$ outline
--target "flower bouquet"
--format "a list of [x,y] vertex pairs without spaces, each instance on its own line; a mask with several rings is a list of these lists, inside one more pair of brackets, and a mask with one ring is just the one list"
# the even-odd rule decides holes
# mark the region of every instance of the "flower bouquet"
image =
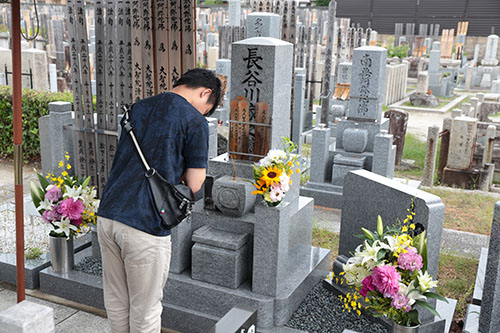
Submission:
[[[53,226],[49,236],[65,238],[69,240],[74,238],[79,234],[84,234],[90,230],[89,224],[96,224],[96,214],[99,203],[95,187],[89,186],[90,176],[81,181],[77,176],[70,176],[67,170],[71,169],[71,165],[60,160],[59,168],[63,170],[59,176],[50,174],[45,177],[39,174],[38,175],[40,186],[31,181],[30,187],[31,197],[36,208],[41,215],[43,220]],[[65,158],[69,161],[69,155],[65,154]]]
[[431,291],[438,283],[427,271],[427,245],[426,232],[417,228],[413,220],[415,214],[413,202],[403,223],[398,223],[391,227],[384,227],[380,216],[378,216],[377,231],[372,232],[362,227],[364,243],[357,247],[354,254],[343,267],[344,271],[340,278],[341,284],[345,283],[354,290],[345,296],[338,296],[343,300],[345,309],[361,315],[361,308],[365,308],[375,317],[386,316],[398,325],[408,327],[420,325],[417,306],[428,309],[431,313],[439,317],[437,311],[426,302],[429,297],[447,302],[445,298],[438,294]]
[[[298,147],[287,138],[283,138],[284,142],[284,150],[270,150],[265,158],[261,159],[258,163],[254,165],[253,171],[254,175],[254,185],[257,189],[251,194],[259,194],[263,197],[264,201],[268,206],[273,207],[279,205],[292,184],[291,176],[293,172],[293,167],[301,165],[297,160],[300,155],[292,155],[293,151]],[[300,173],[298,167],[295,172]]]

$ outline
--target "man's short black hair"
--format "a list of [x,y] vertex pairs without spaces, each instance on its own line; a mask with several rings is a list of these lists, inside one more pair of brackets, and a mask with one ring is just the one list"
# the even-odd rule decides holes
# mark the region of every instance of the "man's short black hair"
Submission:
[[213,108],[204,116],[209,116],[213,114],[213,113],[220,103],[222,91],[221,90],[221,82],[213,72],[209,70],[200,68],[196,68],[188,71],[183,74],[176,82],[173,87],[175,87],[183,85],[189,88],[196,89],[202,87],[207,88],[212,90],[207,103],[213,104]]

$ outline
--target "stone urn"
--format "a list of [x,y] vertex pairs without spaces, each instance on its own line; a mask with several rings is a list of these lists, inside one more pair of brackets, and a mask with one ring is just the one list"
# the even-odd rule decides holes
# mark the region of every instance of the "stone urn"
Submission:
[[252,195],[252,192],[255,188],[250,181],[230,176],[224,176],[216,180],[215,180],[212,191],[212,197],[217,208],[226,216],[238,217],[242,216],[252,210],[255,203],[256,195]]

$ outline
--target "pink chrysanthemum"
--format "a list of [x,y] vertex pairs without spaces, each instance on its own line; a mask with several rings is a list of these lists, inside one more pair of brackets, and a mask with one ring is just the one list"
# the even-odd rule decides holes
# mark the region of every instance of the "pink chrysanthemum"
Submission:
[[408,306],[408,299],[406,296],[398,294],[397,294],[395,295],[394,295],[391,302],[391,306],[395,308],[396,309],[402,309],[406,312],[408,312],[411,308],[412,307]]
[[81,218],[81,214],[83,213],[84,209],[84,208],[83,204],[81,200],[78,200],[74,201],[73,198],[67,198],[60,203],[59,213],[68,218],[71,220],[77,220]]
[[397,294],[399,289],[399,285],[400,275],[393,266],[387,265],[382,266],[373,268],[372,283],[378,291],[384,295],[384,297],[391,297]]

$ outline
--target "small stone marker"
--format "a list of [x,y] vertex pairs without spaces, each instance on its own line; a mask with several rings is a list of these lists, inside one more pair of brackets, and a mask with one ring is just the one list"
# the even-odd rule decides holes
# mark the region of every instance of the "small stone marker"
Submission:
[[437,154],[437,146],[438,142],[439,126],[432,126],[428,128],[427,145],[426,154],[424,166],[422,185],[425,186],[431,186],[433,185],[435,166],[435,162]]
[[429,76],[428,72],[420,72],[418,75],[418,79],[416,93],[419,94],[427,94],[429,83]]

